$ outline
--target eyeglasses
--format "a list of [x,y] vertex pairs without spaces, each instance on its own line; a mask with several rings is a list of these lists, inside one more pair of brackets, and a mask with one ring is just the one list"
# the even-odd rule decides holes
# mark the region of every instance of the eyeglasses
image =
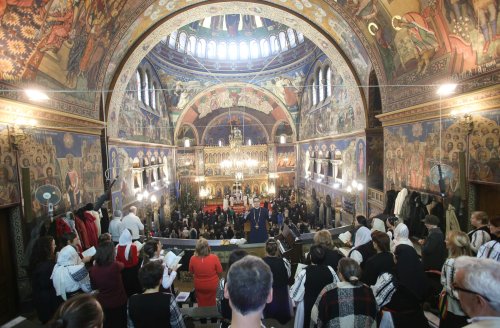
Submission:
[[477,292],[467,289],[463,288],[459,286],[454,282],[452,285],[453,289],[458,292],[459,291],[466,293],[474,294],[480,296],[486,300],[486,301],[491,302],[489,298]]

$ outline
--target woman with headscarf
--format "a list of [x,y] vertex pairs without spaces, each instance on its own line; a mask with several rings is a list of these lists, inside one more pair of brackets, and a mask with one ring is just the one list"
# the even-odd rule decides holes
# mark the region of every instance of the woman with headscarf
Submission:
[[382,309],[391,313],[395,327],[428,327],[428,322],[424,314],[422,306],[427,290],[427,284],[424,269],[419,257],[414,248],[408,245],[401,244],[396,247],[395,254],[396,262],[394,278],[396,287],[396,291],[392,297],[390,302]]
[[119,242],[116,251],[116,261],[120,262],[124,264],[124,268],[122,271],[122,278],[126,293],[128,297],[134,294],[142,291],[138,278],[139,262],[138,253],[136,245],[132,243],[132,235],[129,229],[125,229],[120,236]]
[[365,226],[361,226],[356,233],[355,242],[354,246],[349,253],[348,257],[353,259],[360,264],[361,268],[363,268],[366,261],[377,253],[373,246],[371,235],[371,231]]
[[378,253],[369,259],[365,261],[364,269],[360,278],[361,281],[369,286],[375,285],[379,276],[383,273],[393,273],[395,263],[394,262],[394,257],[390,250],[390,240],[388,235],[384,232],[377,231],[373,231],[371,235],[374,248]]
[[409,238],[409,230],[405,223],[399,223],[394,230],[394,238],[392,242],[391,243],[391,251],[395,251],[396,247],[399,245],[407,245],[413,247],[414,247],[413,244]]
[[65,300],[77,294],[84,292],[88,292],[92,291],[90,281],[89,274],[85,266],[80,260],[77,252],[73,246],[69,245],[63,248],[59,253],[57,258],[57,262],[53,269],[51,277],[56,291],[56,295],[61,297]]
[[374,218],[372,222],[372,227],[371,231],[379,231],[385,233],[386,233],[385,225],[383,221],[382,220],[378,218]]

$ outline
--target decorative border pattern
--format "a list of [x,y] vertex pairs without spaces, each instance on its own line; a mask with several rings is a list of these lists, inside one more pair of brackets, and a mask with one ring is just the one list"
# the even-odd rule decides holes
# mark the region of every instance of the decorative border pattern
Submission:
[[450,117],[452,110],[460,109],[465,107],[472,111],[482,111],[500,108],[500,88],[493,86],[482,90],[448,99],[437,100],[412,107],[387,113],[381,114],[376,116],[382,123],[383,127],[434,119],[441,117]]
[[22,224],[21,210],[19,206],[11,208],[9,212],[10,230],[12,240],[12,244],[14,248],[15,254],[16,276],[18,293],[21,302],[25,301],[30,297],[31,291],[31,285],[26,271],[23,266],[24,254],[24,246]]

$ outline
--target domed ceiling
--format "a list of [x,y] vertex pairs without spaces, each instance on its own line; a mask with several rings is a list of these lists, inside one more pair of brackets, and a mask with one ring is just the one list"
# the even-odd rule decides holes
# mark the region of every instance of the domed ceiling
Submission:
[[231,14],[231,15],[212,16],[189,24],[175,31],[161,41],[150,54],[171,64],[190,69],[233,74],[239,72],[247,72],[268,70],[290,64],[311,53],[315,46],[300,32],[270,19],[252,15]]

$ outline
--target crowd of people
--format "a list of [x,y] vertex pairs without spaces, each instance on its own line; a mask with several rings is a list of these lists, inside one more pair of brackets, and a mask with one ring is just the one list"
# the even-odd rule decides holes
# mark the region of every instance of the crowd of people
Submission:
[[[423,310],[438,310],[441,327],[462,327],[473,321],[471,328],[500,325],[500,243],[500,217],[490,217],[482,212],[473,212],[471,218],[472,231],[467,234],[458,230],[442,231],[437,217],[428,214],[423,221],[428,233],[424,239],[411,241],[406,224],[394,216],[369,220],[359,215],[352,230],[334,242],[329,231],[317,228],[312,245],[295,275],[289,261],[281,256],[276,237],[285,225],[297,225],[302,232],[308,231],[310,223],[301,203],[291,206],[277,198],[268,206],[261,207],[260,199],[254,199],[253,210],[238,215],[230,210],[202,213],[183,218],[177,213],[164,226],[163,233],[179,233],[181,237],[196,239],[195,251],[187,268],[192,275],[196,302],[199,307],[216,306],[223,318],[222,326],[240,327],[261,326],[263,319],[276,319],[281,325],[294,320],[294,327],[424,327],[429,326]],[[185,323],[175,299],[176,268],[168,267],[162,254],[162,245],[157,239],[149,238],[142,243],[138,241],[144,230],[144,224],[136,214],[137,209],[132,206],[126,216],[116,209],[107,228],[97,227],[87,229],[101,233],[96,237],[94,255],[85,257],[78,229],[72,230],[38,237],[34,245],[29,264],[35,306],[40,321],[54,327],[149,327],[159,326],[184,327]],[[260,260],[240,249],[231,252],[225,275],[220,259],[212,253],[207,239],[220,235],[226,240],[243,233],[244,222],[250,220],[251,228],[265,244],[266,255]],[[81,315],[79,311],[95,313],[92,317]],[[71,214],[64,216],[71,224]],[[342,251],[333,244],[345,247]]]

